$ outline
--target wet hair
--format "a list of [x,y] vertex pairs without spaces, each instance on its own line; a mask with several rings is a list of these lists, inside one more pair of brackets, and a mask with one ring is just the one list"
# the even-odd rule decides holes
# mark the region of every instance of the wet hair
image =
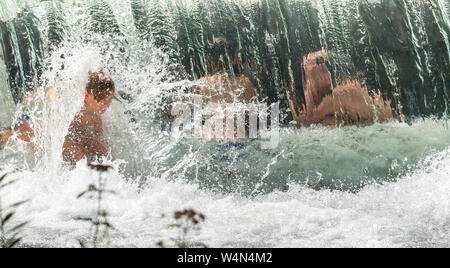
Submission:
[[101,101],[110,95],[115,93],[115,85],[113,81],[110,76],[103,72],[89,72],[89,80],[87,84],[86,89],[89,94],[93,95],[95,100],[100,101]]
[[228,42],[227,41],[226,39],[221,37],[216,37],[218,38],[215,38],[213,43],[211,44],[210,45],[210,52],[213,57],[218,59],[221,56],[219,55],[225,54],[225,50]]

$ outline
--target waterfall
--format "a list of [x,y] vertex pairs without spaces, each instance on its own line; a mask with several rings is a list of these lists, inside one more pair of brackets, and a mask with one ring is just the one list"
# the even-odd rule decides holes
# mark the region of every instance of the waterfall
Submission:
[[[26,143],[14,136],[0,145],[0,177],[7,172],[4,182],[15,181],[0,191],[1,203],[7,205],[26,200],[8,223],[30,222],[17,237],[23,237],[19,247],[78,247],[80,241],[89,238],[89,226],[76,220],[95,216],[98,204],[89,194],[81,198],[80,194],[96,185],[104,187],[102,206],[115,230],[111,230],[109,246],[146,248],[177,240],[178,228],[169,228],[175,211],[186,208],[198,209],[207,216],[207,221],[196,229],[191,245],[207,245],[211,247],[403,247],[450,247],[450,138],[448,125],[450,86],[450,0],[14,0],[0,0],[0,129],[6,135],[9,127],[24,117],[36,132],[31,143]],[[261,108],[280,101],[279,145],[267,150],[260,146],[266,137],[207,142],[194,138],[174,139],[170,131],[173,120],[171,105],[180,99],[188,105],[193,94],[204,96],[204,105],[214,97],[231,102],[242,101],[233,92],[242,93],[251,104]],[[63,160],[64,143],[74,119],[83,109],[89,70],[106,72],[115,83],[116,93],[110,107],[102,116],[102,131],[81,124],[79,133],[95,131],[96,137],[81,135],[75,140],[105,144],[110,152],[102,164],[113,167],[99,178],[84,159],[72,166]],[[297,124],[310,109],[323,117],[308,117],[308,124]],[[357,105],[357,113],[349,114],[342,108]],[[36,88],[36,97],[22,98]],[[259,127],[270,123],[259,116]],[[198,124],[203,118],[193,115]]]
[[[127,6],[125,10],[114,10],[119,7],[114,0],[85,1],[81,0],[68,4],[62,4],[58,1],[18,1],[6,0],[1,3],[1,19],[2,47],[12,95],[16,103],[21,101],[23,94],[39,85],[43,64],[50,53],[72,35],[65,14],[71,6],[83,7],[83,17],[77,22],[85,26],[85,39],[88,43],[92,34],[104,35],[104,51],[110,51],[118,42],[123,52],[133,37],[129,29],[137,33],[137,39],[152,43],[168,56],[171,73],[184,79],[184,71],[194,80],[218,72],[226,72],[234,76],[244,75],[250,78],[259,99],[271,102],[280,101],[285,110],[288,106],[286,92],[294,89],[298,104],[304,103],[302,58],[309,53],[321,50],[328,50],[332,56],[328,61],[333,86],[348,78],[356,80],[371,90],[380,90],[383,97],[391,101],[398,118],[447,114],[448,110],[450,87],[450,52],[449,3],[443,0],[420,1],[416,0],[382,0],[378,1],[358,0],[223,0],[133,0],[121,2],[120,7]],[[128,17],[125,25],[119,21],[118,14]]]
[[0,125],[7,125],[11,124],[11,120],[14,112],[15,107],[10,93],[8,81],[8,75],[5,63],[4,62],[4,58],[2,50],[0,50]]
[[44,54],[43,43],[38,23],[38,19],[28,5],[18,1],[15,7],[19,11],[15,14],[11,14],[12,1],[2,1],[0,7],[1,8],[2,20],[0,23],[0,30],[2,37],[2,48],[5,62],[9,75],[9,82],[13,98],[16,103],[20,102],[26,92],[32,90],[39,85],[40,76],[42,72],[42,65]]
[[52,1],[48,4],[46,12],[47,14],[46,18],[48,23],[47,37],[48,41],[48,51],[51,51],[55,49],[59,48],[64,41],[68,30],[68,26],[66,20],[63,8],[60,1]]

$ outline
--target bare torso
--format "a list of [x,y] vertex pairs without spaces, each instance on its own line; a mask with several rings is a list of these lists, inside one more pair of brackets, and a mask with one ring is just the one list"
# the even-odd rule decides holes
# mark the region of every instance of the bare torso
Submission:
[[98,159],[107,156],[108,150],[103,140],[103,131],[101,115],[82,111],[75,116],[75,117],[69,128],[69,132],[66,137],[63,149],[63,157],[65,161],[70,163],[73,165],[82,159],[87,158],[88,163],[92,163]]

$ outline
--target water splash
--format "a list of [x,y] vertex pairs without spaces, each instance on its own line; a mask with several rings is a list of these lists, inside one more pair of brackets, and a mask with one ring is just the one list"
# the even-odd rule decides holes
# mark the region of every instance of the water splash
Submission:
[[[139,190],[137,185],[124,182],[121,174],[114,172],[108,174],[108,188],[121,194],[104,199],[104,203],[110,214],[110,221],[121,231],[121,235],[112,234],[112,244],[116,246],[133,247],[154,247],[157,242],[177,235],[174,231],[165,227],[171,223],[169,219],[160,217],[162,213],[170,214],[182,207],[194,207],[207,214],[207,220],[201,232],[191,239],[195,241],[205,242],[212,247],[447,247],[450,243],[448,234],[449,222],[449,151],[445,150],[424,158],[416,169],[399,178],[397,183],[389,183],[383,186],[372,185],[356,194],[325,190],[317,191],[293,183],[288,191],[277,191],[250,199],[237,194],[227,195],[199,189],[198,185],[156,178],[149,179],[147,188]],[[27,171],[11,175],[11,179],[25,177],[1,196],[5,202],[15,201],[17,197],[32,199],[17,214],[17,218],[31,220],[24,234],[26,244],[30,246],[75,247],[77,238],[85,236],[88,227],[73,220],[74,216],[90,215],[95,209],[91,202],[76,199],[77,194],[85,189],[95,176],[83,165],[75,170],[67,171],[54,177],[43,171],[35,172]]]
[[[62,145],[71,120],[80,107],[88,69],[104,70],[111,75],[119,91],[112,108],[105,117],[105,128],[112,149],[111,162],[117,168],[110,175],[109,184],[121,195],[107,202],[115,225],[126,234],[126,239],[115,237],[114,245],[152,246],[163,237],[171,236],[166,222],[160,215],[189,205],[206,213],[210,221],[199,238],[212,246],[448,246],[448,147],[450,142],[445,120],[431,118],[403,123],[377,124],[365,127],[291,129],[288,125],[283,129],[280,147],[272,151],[261,151],[256,142],[249,142],[240,148],[225,151],[215,143],[205,144],[196,140],[173,141],[168,133],[161,130],[170,100],[182,97],[183,93],[197,84],[193,79],[219,71],[235,75],[246,74],[252,81],[260,101],[285,100],[285,86],[294,87],[301,104],[303,88],[301,59],[303,55],[325,48],[333,51],[335,57],[330,63],[334,82],[350,75],[371,88],[382,90],[383,96],[393,100],[396,110],[407,118],[414,114],[441,114],[448,106],[449,64],[448,55],[448,7],[444,1],[358,1],[354,0],[330,1],[267,0],[255,1],[169,1],[106,0],[102,1],[68,1],[62,4],[28,1],[28,7],[39,20],[36,24],[41,36],[50,37],[41,41],[45,57],[41,59],[34,45],[34,63],[41,62],[43,68],[37,84],[41,100],[46,85],[54,85],[58,99],[29,113],[37,130],[37,156],[23,143],[12,141],[1,153],[3,171],[17,171],[10,176],[22,180],[5,194],[6,201],[21,196],[32,200],[18,216],[32,220],[25,236],[29,245],[73,246],[77,237],[83,234],[85,228],[72,220],[74,216],[90,212],[90,206],[74,199],[93,176],[83,162],[71,170],[61,160]],[[8,7],[2,6],[3,20],[11,22],[26,4],[13,5],[7,0]],[[3,94],[18,88],[10,85],[1,89]],[[19,103],[14,119],[19,117],[22,111]],[[162,13],[147,8],[154,3]],[[403,33],[393,39],[390,31]],[[400,18],[389,21],[394,14]],[[25,65],[18,69],[28,71]],[[32,44],[30,39],[22,44]]]

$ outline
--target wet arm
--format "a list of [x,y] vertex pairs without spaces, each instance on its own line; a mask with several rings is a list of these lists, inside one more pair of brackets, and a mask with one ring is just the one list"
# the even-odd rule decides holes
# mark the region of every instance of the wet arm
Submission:
[[14,134],[15,133],[17,133],[17,138],[26,142],[31,142],[31,140],[34,136],[34,131],[31,127],[29,122],[27,120],[23,120],[22,122],[14,127],[14,129],[10,128],[4,128],[0,129],[0,142],[5,142],[9,140]]
[[14,132],[17,133],[17,138],[26,142],[31,142],[31,140],[34,136],[34,130],[30,125],[30,124],[28,120],[23,120],[22,122],[15,126],[17,127],[14,128]]
[[11,128],[1,128],[0,131],[0,143],[6,142],[7,141],[12,137],[13,133],[13,132]]

